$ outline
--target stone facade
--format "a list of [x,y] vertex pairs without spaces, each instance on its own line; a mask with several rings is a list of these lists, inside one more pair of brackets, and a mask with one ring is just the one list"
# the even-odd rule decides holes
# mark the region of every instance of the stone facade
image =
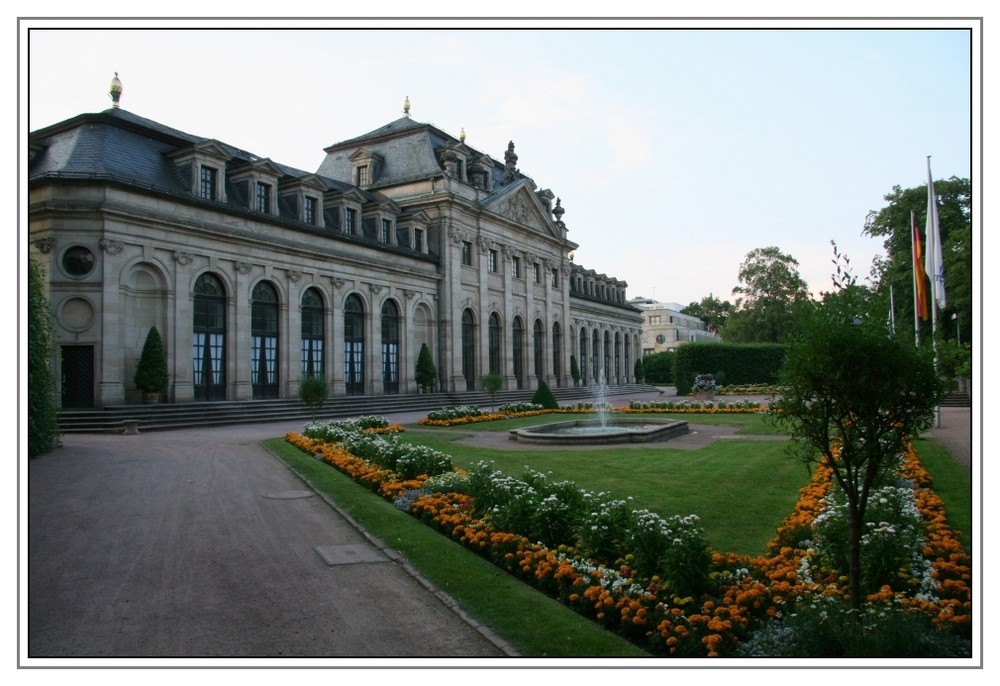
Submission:
[[302,376],[316,372],[328,380],[333,395],[373,395],[418,392],[413,375],[421,344],[427,344],[437,363],[440,391],[476,390],[484,373],[500,373],[507,389],[534,389],[542,379],[554,387],[571,385],[570,361],[584,339],[596,346],[598,366],[611,382],[628,382],[641,345],[642,314],[625,299],[625,283],[574,265],[560,200],[519,171],[513,142],[499,162],[434,127],[404,117],[362,136],[330,146],[316,173],[297,170],[214,140],[189,135],[115,107],[102,113],[82,115],[31,134],[29,172],[29,249],[47,272],[59,357],[55,361],[64,407],[99,407],[140,402],[132,378],[147,332],[155,325],[164,339],[171,381],[168,402],[296,398]]

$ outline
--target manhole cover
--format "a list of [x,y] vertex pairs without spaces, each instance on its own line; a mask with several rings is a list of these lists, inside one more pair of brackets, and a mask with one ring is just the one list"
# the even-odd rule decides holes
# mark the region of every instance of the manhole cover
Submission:
[[293,499],[310,497],[314,495],[313,491],[301,490],[290,490],[286,491],[279,491],[263,494],[263,497],[271,499]]
[[315,546],[314,548],[329,566],[363,563],[384,562],[389,560],[378,550],[368,545],[338,545],[336,546]]

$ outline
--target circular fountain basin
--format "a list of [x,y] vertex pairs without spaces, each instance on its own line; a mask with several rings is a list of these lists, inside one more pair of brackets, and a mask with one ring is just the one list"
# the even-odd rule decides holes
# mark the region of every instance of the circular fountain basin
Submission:
[[509,431],[509,440],[528,443],[559,445],[592,445],[651,442],[668,440],[688,433],[688,423],[685,421],[637,419],[617,419],[606,427],[598,420],[572,420],[513,430]]

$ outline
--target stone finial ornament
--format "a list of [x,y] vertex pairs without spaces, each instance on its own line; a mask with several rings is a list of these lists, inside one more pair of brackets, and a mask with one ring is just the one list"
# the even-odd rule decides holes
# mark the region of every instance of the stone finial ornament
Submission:
[[410,115],[410,102],[408,96],[405,96],[403,105],[403,109],[404,115],[408,118]]
[[109,97],[112,99],[114,108],[119,108],[120,104],[120,100],[123,90],[122,84],[118,77],[118,73],[115,71],[115,75],[111,82],[109,92]]

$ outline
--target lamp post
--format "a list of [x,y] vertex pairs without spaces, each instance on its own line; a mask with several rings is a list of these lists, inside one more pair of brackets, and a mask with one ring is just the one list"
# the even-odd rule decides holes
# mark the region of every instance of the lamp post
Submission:
[[953,313],[952,318],[956,323],[956,338],[959,345],[961,345],[960,326],[960,321],[957,313]]

